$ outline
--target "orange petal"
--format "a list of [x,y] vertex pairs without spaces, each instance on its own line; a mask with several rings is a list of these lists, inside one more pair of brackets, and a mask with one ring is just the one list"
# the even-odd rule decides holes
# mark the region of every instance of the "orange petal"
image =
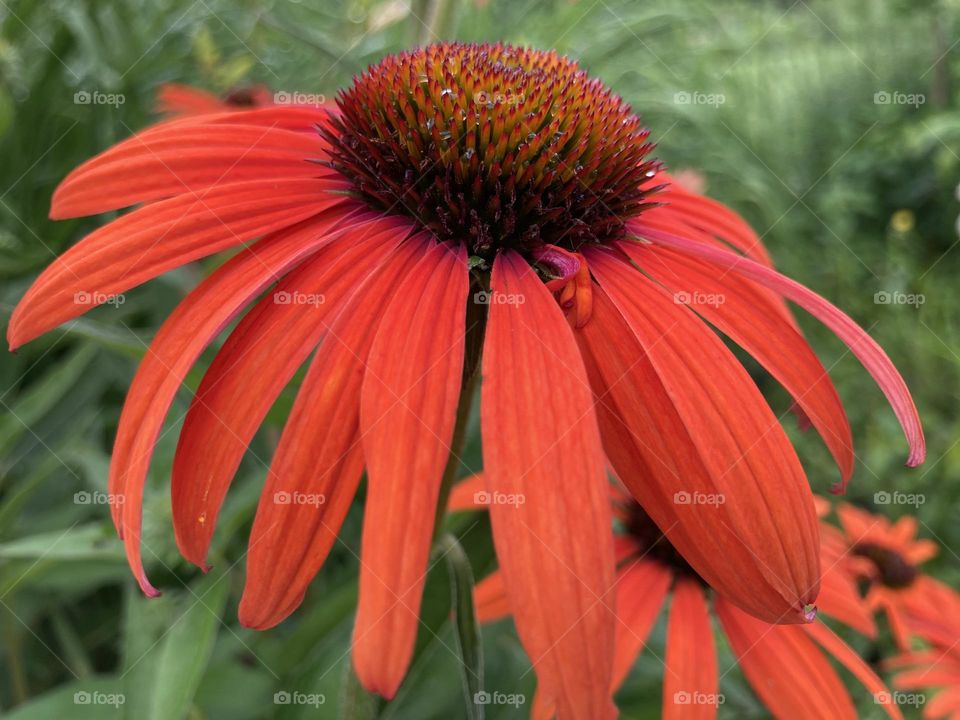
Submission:
[[216,186],[198,197],[188,195],[171,198],[142,207],[94,231],[68,250],[44,270],[14,310],[6,333],[12,349],[148,280],[183,264],[241,244],[253,238],[291,226],[328,208],[345,204],[344,197],[330,193],[332,185],[326,181],[296,178],[281,180],[262,180]]
[[408,223],[365,213],[353,218],[331,232],[339,239],[287,275],[240,321],[211,363],[192,401],[182,428],[174,461],[171,484],[173,519],[178,546],[186,559],[205,568],[206,557],[222,502],[240,463],[262,421],[286,385],[316,347],[330,323],[363,279],[396,247],[412,226]]
[[854,719],[858,716],[842,681],[812,640],[806,635],[806,627],[768,625],[749,616],[717,595],[713,604],[734,653],[744,674],[756,693],[775,717],[793,720]]
[[665,667],[663,689],[663,716],[665,720],[689,719],[698,720],[715,718],[718,706],[722,701],[717,691],[719,682],[715,644],[703,588],[699,580],[680,576],[674,588],[667,630]]
[[487,510],[489,503],[484,501],[487,497],[486,488],[486,481],[481,473],[477,473],[459,482],[451,489],[448,505],[449,511],[478,510]]
[[475,585],[474,596],[478,621],[482,623],[494,622],[510,615],[511,610],[508,596],[502,575],[499,571],[495,571],[484,578]]
[[600,284],[594,291],[594,317],[579,335],[595,391],[605,447],[619,478],[683,556],[707,583],[753,614],[771,622],[805,622],[819,584],[819,538],[812,495],[792,446],[750,377],[718,337],[684,306],[675,305],[665,292],[631,266],[608,253],[594,252],[587,257]]
[[204,281],[183,300],[162,326],[147,351],[130,386],[120,420],[111,463],[108,484],[111,493],[123,497],[124,502],[114,504],[114,518],[125,544],[130,565],[144,592],[155,594],[144,573],[141,560],[140,536],[143,490],[151,457],[166,414],[189,369],[212,339],[250,302],[269,284],[329,240],[330,221],[320,222],[314,220],[268,237],[239,253]]
[[612,689],[617,690],[627,676],[636,659],[641,652],[662,608],[674,574],[662,563],[641,559],[630,563],[617,574],[617,624],[616,629]]
[[246,583],[240,605],[240,620],[245,626],[262,629],[281,623],[300,603],[309,584],[322,565],[335,539],[359,482],[363,464],[359,427],[360,392],[364,367],[383,307],[395,292],[396,281],[419,256],[417,242],[405,242],[372,273],[330,325],[325,341],[320,345],[301,386],[278,445],[251,530]]
[[561,717],[600,719],[615,715],[610,695],[614,618],[611,608],[614,568],[610,507],[603,453],[584,368],[569,326],[548,289],[520,257],[511,251],[498,256],[494,264],[491,286],[491,303],[484,347],[481,413],[485,474],[490,492],[515,502],[494,502],[490,507],[495,546],[521,640],[536,669],[541,690],[556,701]]
[[419,610],[433,534],[440,486],[451,449],[463,371],[465,324],[465,307],[469,286],[465,248],[422,243],[423,256],[398,283],[392,301],[383,309],[379,328],[370,352],[362,388],[360,422],[368,479],[362,543],[359,600],[354,635],[353,657],[358,677],[367,689],[392,699],[410,664],[419,625]]

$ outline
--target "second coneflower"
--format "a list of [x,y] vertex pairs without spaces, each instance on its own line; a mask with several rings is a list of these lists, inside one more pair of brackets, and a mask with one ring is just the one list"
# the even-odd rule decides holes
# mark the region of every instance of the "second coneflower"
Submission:
[[141,561],[141,501],[152,450],[181,381],[203,350],[251,303],[208,369],[183,426],[172,475],[174,522],[179,547],[188,559],[203,567],[218,512],[245,449],[281,389],[316,349],[272,461],[252,531],[240,620],[257,629],[277,624],[294,610],[328,554],[365,468],[368,481],[354,659],[365,686],[392,697],[410,662],[434,521],[465,383],[480,364],[484,477],[493,496],[525,500],[491,505],[495,544],[521,638],[562,717],[608,716],[614,617],[611,610],[614,566],[606,476],[608,464],[698,574],[739,608],[773,623],[811,620],[819,578],[817,525],[811,493],[793,447],[749,375],[710,325],[744,347],[785,386],[832,450],[845,483],[853,464],[849,426],[828,376],[781,301],[794,300],[833,329],[878,381],[908,435],[911,466],[924,458],[922,430],[906,386],[882,350],[848,317],[811,291],[775,272],[756,235],[728,208],[671,185],[650,153],[648,134],[626,104],[569,60],[550,53],[497,45],[444,44],[389,57],[363,74],[337,98],[338,110],[280,106],[171,120],[120,143],[72,172],[54,194],[51,217],[65,218],[142,205],[87,236],[44,271],[15,310],[7,334],[13,348],[90,309],[75,297],[101,302],[182,264],[234,247],[241,250],[187,296],[158,332],[132,383],[121,418],[110,473],[113,515],[139,585],[153,595]]

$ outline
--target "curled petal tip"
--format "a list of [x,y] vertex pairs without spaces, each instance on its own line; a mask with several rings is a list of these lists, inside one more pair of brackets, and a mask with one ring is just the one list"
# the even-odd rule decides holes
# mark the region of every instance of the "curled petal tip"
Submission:
[[829,489],[830,494],[838,496],[844,495],[846,492],[846,487],[847,483],[844,481],[842,482],[837,482],[832,484],[830,490]]
[[806,623],[810,623],[814,621],[817,617],[818,609],[816,605],[810,603],[803,606],[802,610],[802,614],[803,618]]
[[926,450],[925,445],[919,445],[911,449],[911,451],[906,462],[906,467],[917,467],[925,462],[926,454]]
[[145,574],[141,574],[139,578],[139,586],[146,597],[151,598],[155,598],[160,597],[162,593],[150,583]]

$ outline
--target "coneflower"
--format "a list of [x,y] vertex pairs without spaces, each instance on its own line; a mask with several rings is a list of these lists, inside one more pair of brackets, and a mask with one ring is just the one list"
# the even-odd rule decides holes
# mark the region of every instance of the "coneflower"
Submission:
[[337,99],[338,110],[282,105],[171,120],[120,143],[72,172],[54,194],[51,217],[66,218],[142,205],[89,235],[50,265],[16,307],[7,334],[13,348],[88,310],[73,298],[107,299],[177,266],[233,247],[241,250],[190,293],[159,330],[130,387],[113,451],[109,487],[126,501],[112,509],[134,573],[145,593],[155,594],[142,567],[140,537],[143,484],[164,417],[190,366],[227,325],[252,303],[209,367],[184,424],[172,474],[174,523],[181,552],[202,567],[223,497],[252,436],[283,387],[316,349],[272,462],[252,531],[240,620],[257,629],[277,624],[296,608],[331,547],[365,468],[368,481],[354,659],[361,681],[388,697],[395,693],[413,653],[423,579],[458,412],[469,397],[473,368],[480,366],[484,475],[492,493],[525,499],[524,504],[491,507],[495,543],[522,641],[564,716],[598,718],[613,712],[608,695],[615,619],[607,604],[615,577],[606,471],[610,467],[702,578],[745,611],[770,622],[808,622],[818,585],[818,529],[810,490],[793,447],[747,372],[708,323],[748,350],[789,390],[837,459],[843,483],[854,466],[849,425],[828,375],[796,328],[781,298],[796,301],[832,328],[878,380],[911,442],[909,465],[924,458],[923,434],[907,387],[882,350],[848,317],[815,294],[774,271],[757,237],[734,212],[671,184],[651,154],[648,133],[628,106],[570,60],[552,53],[497,45],[441,44],[389,57],[360,76]]

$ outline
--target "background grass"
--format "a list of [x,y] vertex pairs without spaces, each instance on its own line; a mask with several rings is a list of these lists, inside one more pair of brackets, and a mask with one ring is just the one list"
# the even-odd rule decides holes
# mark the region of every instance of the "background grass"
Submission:
[[[333,94],[356,73],[389,52],[431,39],[502,40],[561,50],[607,82],[643,115],[670,169],[699,171],[709,194],[735,207],[759,230],[783,270],[844,307],[885,346],[913,389],[928,435],[929,461],[917,471],[904,469],[905,445],[884,399],[855,360],[817,323],[800,320],[832,375],[851,415],[859,463],[850,490],[851,500],[872,507],[877,491],[922,493],[921,506],[877,506],[892,517],[916,511],[922,535],[939,540],[943,549],[929,571],[955,585],[960,577],[958,354],[956,186],[960,169],[956,0],[735,1],[511,0],[442,3],[359,0],[323,3],[246,0],[0,1],[0,314],[4,326],[14,305],[40,269],[104,218],[53,223],[46,218],[52,188],[75,165],[150,122],[154,91],[164,81],[189,82],[217,92],[258,81],[278,90]],[[148,341],[173,306],[217,260],[181,269],[136,290],[118,308],[104,307],[0,359],[0,707],[10,717],[315,717],[453,718],[465,716],[449,610],[449,579],[443,562],[430,572],[418,658],[396,701],[376,704],[358,691],[347,670],[355,599],[362,493],[329,560],[299,613],[274,632],[250,633],[236,622],[245,540],[265,469],[253,456],[245,461],[221,518],[214,545],[215,570],[205,578],[178,559],[170,526],[168,473],[189,390],[176,401],[154,460],[144,513],[147,560],[164,598],[147,602],[134,590],[104,505],[84,504],[82,492],[104,491],[109,454],[124,393]],[[525,707],[489,706],[488,717],[525,717],[535,681],[508,622],[483,630],[487,688],[526,696]],[[619,697],[625,718],[659,717],[661,665],[650,653],[642,658]],[[486,519],[465,515],[451,525],[481,576],[493,562]],[[836,474],[817,438],[799,433],[787,422],[816,490],[826,491]],[[736,669],[724,677],[722,717],[765,717]],[[269,458],[296,388],[291,388],[278,402],[253,446],[256,457]],[[75,692],[123,693],[122,708],[76,704]],[[322,693],[323,706],[276,705],[274,692]],[[80,91],[121,94],[122,105],[77,104]],[[877,293],[922,294],[923,305],[877,303]],[[784,392],[758,373],[776,410],[789,407]],[[923,104],[883,103],[880,93],[922,96]],[[861,688],[851,685],[866,718],[878,713]],[[480,467],[475,427],[465,464]],[[858,643],[868,657],[890,648],[884,635],[876,647]],[[187,383],[196,387],[208,355]],[[662,657],[662,627],[651,646]],[[724,648],[720,667],[733,664]]]

